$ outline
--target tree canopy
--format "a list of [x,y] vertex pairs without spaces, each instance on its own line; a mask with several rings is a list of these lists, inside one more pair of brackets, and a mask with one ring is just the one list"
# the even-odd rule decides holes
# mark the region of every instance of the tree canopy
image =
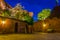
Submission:
[[49,9],[43,9],[42,11],[38,13],[38,20],[45,20],[50,14],[51,10]]

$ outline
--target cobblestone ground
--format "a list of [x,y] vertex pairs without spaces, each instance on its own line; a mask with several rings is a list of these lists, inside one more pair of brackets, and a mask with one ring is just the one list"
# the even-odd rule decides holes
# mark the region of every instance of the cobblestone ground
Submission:
[[60,40],[60,33],[37,33],[35,34],[10,34],[4,35],[0,35],[0,40]]

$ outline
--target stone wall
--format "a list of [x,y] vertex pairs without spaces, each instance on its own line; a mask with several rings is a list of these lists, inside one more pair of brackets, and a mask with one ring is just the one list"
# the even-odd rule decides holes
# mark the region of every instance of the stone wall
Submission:
[[[25,33],[26,31],[26,24],[28,26],[26,22],[22,21],[16,20],[5,18],[0,18],[0,33],[17,33],[15,32],[20,33]],[[17,23],[17,24],[16,25],[16,23]]]
[[[56,32],[60,32],[60,19],[58,18],[53,18],[51,19],[46,19],[42,21],[35,22],[33,26],[34,27],[34,31],[48,31],[48,29],[51,29],[55,31]],[[46,26],[45,27],[43,26],[45,23]]]

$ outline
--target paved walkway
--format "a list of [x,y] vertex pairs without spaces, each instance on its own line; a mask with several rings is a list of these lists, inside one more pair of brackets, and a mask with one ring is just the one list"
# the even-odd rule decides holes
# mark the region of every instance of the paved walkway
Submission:
[[60,33],[38,33],[36,34],[12,34],[4,35],[0,35],[0,40],[60,40]]

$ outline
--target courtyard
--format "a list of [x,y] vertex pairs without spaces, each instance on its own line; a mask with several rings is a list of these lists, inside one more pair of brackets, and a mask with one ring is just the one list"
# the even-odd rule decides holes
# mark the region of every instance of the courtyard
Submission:
[[37,33],[33,34],[4,34],[0,35],[0,40],[60,40],[60,33]]

